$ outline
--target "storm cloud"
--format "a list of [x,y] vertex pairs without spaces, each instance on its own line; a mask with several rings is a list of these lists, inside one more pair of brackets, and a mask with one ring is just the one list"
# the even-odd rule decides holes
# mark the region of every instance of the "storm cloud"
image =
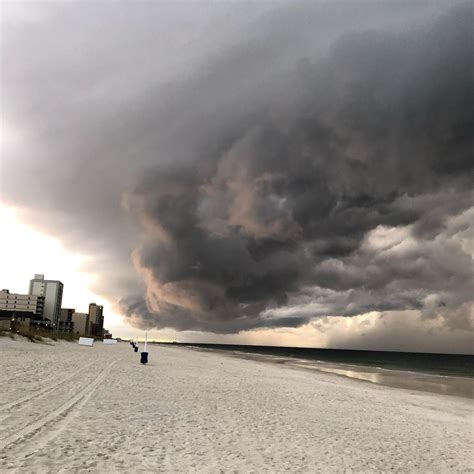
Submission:
[[[472,5],[459,3],[450,8],[433,2],[357,3],[282,2],[244,9],[238,5],[205,5],[199,14],[188,4],[165,4],[163,11],[150,5],[65,6],[46,12],[38,19],[9,24],[4,30],[2,62],[2,111],[7,132],[2,148],[2,200],[22,207],[26,219],[61,238],[70,247],[92,256],[90,271],[100,276],[99,291],[118,304],[133,326],[231,334],[261,328],[300,327],[324,316],[355,316],[371,312],[414,311],[421,320],[441,318],[446,329],[471,330],[472,234]],[[55,42],[59,30],[65,43]],[[83,28],[72,27],[74,17]]]

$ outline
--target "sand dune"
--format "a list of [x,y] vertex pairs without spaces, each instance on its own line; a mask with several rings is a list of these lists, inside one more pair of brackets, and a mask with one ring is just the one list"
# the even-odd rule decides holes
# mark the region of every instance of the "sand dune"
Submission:
[[221,354],[200,352],[178,347],[149,346],[150,364],[142,367],[127,343],[108,346],[96,344],[92,349],[69,343],[36,344],[2,338],[0,342],[0,469],[21,472],[150,472],[155,471],[194,472],[271,472],[288,470],[294,472],[406,471],[457,472],[474,468],[472,448],[473,422],[472,400],[372,385],[329,374],[316,373],[250,360],[231,358]]

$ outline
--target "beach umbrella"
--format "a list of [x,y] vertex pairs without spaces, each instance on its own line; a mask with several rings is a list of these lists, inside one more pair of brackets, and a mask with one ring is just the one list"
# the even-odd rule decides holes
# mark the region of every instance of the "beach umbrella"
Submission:
[[143,364],[147,364],[148,362],[147,342],[147,332],[145,335],[144,351],[142,353],[141,351],[141,356],[140,363]]

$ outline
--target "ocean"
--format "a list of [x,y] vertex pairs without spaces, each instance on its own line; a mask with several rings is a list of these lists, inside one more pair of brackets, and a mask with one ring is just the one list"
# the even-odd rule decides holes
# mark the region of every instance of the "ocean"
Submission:
[[448,376],[469,377],[474,377],[474,355],[426,353],[400,352],[372,351],[304,348],[290,347],[266,346],[211,344],[191,344],[187,343],[186,346],[243,353],[252,353],[287,358],[302,359],[307,361],[328,362],[338,364],[357,365],[385,369],[409,371]]

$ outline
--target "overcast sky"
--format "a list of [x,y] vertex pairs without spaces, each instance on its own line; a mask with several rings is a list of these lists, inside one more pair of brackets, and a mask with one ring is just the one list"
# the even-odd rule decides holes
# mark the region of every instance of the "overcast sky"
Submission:
[[70,254],[84,255],[81,269],[91,277],[90,290],[106,300],[123,318],[123,328],[144,329],[179,340],[238,342],[400,350],[472,352],[472,288],[473,212],[472,201],[473,72],[472,3],[427,1],[289,1],[255,2],[2,2],[0,56],[0,202],[14,210],[24,225],[58,240]]

